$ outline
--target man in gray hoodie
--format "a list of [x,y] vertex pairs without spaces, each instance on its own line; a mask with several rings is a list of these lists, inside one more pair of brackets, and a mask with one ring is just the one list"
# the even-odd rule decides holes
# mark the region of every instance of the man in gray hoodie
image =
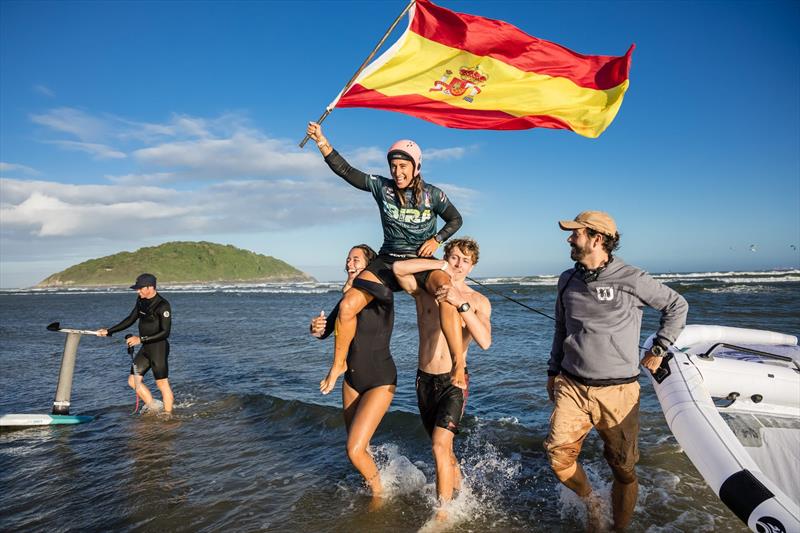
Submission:
[[[639,364],[654,372],[659,367],[666,348],[679,336],[685,324],[688,306],[684,298],[640,269],[626,264],[612,253],[619,247],[619,235],[614,221],[606,212],[584,211],[573,220],[559,222],[560,229],[571,232],[568,241],[575,267],[563,272],[559,278],[556,305],[556,326],[549,363],[547,389],[550,400],[555,403],[548,436],[544,443],[551,467],[558,479],[586,502],[590,528],[600,527],[600,504],[592,495],[592,489],[585,472],[577,460],[583,441],[594,426],[604,442],[604,455],[613,473],[612,502],[614,530],[624,529],[630,523],[637,499],[638,489],[635,465],[638,460]],[[654,347],[639,360],[639,344],[643,306],[648,306],[662,313]]]

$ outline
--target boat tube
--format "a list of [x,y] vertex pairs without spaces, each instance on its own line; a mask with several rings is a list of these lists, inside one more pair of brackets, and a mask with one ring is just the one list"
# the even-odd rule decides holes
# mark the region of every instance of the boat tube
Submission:
[[[669,349],[658,371],[650,376],[669,427],[686,454],[715,493],[751,530],[764,533],[800,532],[800,381],[800,351],[796,337],[775,332],[719,326],[689,325]],[[652,346],[652,335],[645,344],[646,349]]]

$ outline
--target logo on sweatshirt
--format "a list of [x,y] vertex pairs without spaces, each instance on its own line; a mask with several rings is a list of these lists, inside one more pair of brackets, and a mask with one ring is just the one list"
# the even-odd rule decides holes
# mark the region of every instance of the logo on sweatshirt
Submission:
[[597,292],[598,300],[603,301],[609,301],[613,300],[614,296],[614,291],[613,287],[596,287]]

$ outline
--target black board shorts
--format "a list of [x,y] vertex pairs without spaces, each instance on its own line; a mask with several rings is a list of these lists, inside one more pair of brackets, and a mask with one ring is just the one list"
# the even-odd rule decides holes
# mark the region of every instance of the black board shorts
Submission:
[[[371,261],[365,269],[373,274],[386,286],[393,292],[399,292],[403,290],[400,286],[392,269],[393,262],[417,258],[419,256],[397,256],[389,254],[381,254]],[[424,289],[431,271],[426,271],[413,274],[419,287]]]
[[430,374],[418,369],[416,381],[416,387],[419,411],[424,427],[431,437],[436,426],[449,430],[455,434],[459,434],[459,427],[464,414],[468,395],[469,375],[466,374],[467,389],[462,389],[451,384],[451,373],[437,374]]
[[[168,357],[170,349],[168,341],[166,341],[143,345],[137,354],[134,359],[134,363],[137,375],[144,376],[151,367],[153,370],[153,375],[156,380],[164,379],[168,378]],[[135,373],[132,367],[130,374]]]

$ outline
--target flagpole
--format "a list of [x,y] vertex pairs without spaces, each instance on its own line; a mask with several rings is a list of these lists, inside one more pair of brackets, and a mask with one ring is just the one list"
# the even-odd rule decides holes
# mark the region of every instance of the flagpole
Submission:
[[[411,0],[402,12],[398,16],[375,47],[356,72],[342,89],[341,94],[346,92],[379,50],[396,26],[416,2],[416,0]],[[329,106],[316,122],[320,124],[324,121],[327,116],[332,112],[333,108]],[[304,147],[310,137],[306,135],[299,145],[300,149]]]

